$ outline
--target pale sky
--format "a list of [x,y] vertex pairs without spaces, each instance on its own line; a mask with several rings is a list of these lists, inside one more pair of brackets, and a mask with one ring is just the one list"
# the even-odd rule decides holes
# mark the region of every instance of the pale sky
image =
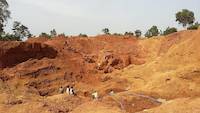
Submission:
[[8,0],[10,6],[11,14],[12,19],[9,20],[8,25],[6,29],[9,31],[13,21],[17,20],[27,26],[30,30],[32,34],[37,35],[44,31],[48,33],[51,29],[55,28],[58,33],[64,33],[67,35],[76,35],[80,33],[84,33],[89,35],[93,35],[100,34],[103,28],[109,28],[112,33],[123,33],[126,31],[134,31],[137,29],[141,29],[144,33],[147,29],[153,25],[157,25],[160,29],[164,29],[168,26],[182,28],[175,20],[175,13],[183,9],[188,9],[194,12],[196,17],[196,21],[200,21],[200,0]]

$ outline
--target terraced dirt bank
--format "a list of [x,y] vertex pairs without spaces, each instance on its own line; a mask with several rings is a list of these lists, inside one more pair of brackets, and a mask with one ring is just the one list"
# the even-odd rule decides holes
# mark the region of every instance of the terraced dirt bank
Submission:
[[[154,37],[150,39],[138,39],[135,37],[106,35],[86,38],[80,37],[57,37],[52,39],[38,38],[32,38],[24,42],[0,42],[0,112],[5,113],[93,113],[132,113],[136,112],[141,113],[200,113],[200,48],[199,44],[200,40],[200,30],[183,31],[166,36]],[[59,94],[58,90],[61,86],[65,87],[69,85],[74,87],[78,96],[69,96],[65,94]],[[98,101],[91,99],[91,93],[96,90],[101,97]],[[109,93],[113,89],[114,95],[110,96]]]

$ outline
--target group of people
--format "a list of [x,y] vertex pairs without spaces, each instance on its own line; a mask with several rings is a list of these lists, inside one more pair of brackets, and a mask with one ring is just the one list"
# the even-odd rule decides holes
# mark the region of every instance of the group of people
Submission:
[[[94,100],[98,100],[99,96],[97,91],[95,91],[92,93],[92,97]],[[113,96],[115,94],[113,90],[112,89],[109,93],[110,96]]]
[[59,93],[61,94],[65,93],[69,95],[76,95],[75,92],[74,88],[71,86],[71,87],[69,86],[65,87],[65,88],[61,86],[59,89]]
[[[59,93],[61,94],[65,93],[69,95],[75,96],[76,94],[74,89],[71,85],[71,88],[70,86],[64,87],[61,86],[59,89]],[[99,95],[97,91],[94,91],[91,95],[94,100],[98,100],[99,99]],[[114,95],[114,91],[112,89],[109,93],[110,96],[113,96]]]

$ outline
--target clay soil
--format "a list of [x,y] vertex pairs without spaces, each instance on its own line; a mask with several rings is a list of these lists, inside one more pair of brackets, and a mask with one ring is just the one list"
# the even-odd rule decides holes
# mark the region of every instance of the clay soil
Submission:
[[[140,39],[130,36],[123,36],[103,35],[92,37],[56,37],[51,39],[47,39],[42,37],[35,38],[31,38],[24,42],[0,42],[0,113],[137,113],[200,113],[200,48],[199,44],[200,40],[200,30],[194,30],[192,31],[183,31],[164,36],[155,37],[148,39]],[[61,87],[65,87],[69,85],[73,86],[76,92],[76,96],[70,96],[65,93],[61,95],[58,90]],[[96,90],[99,94],[99,99],[94,101],[90,95]],[[109,95],[109,91],[114,91],[114,95]]]

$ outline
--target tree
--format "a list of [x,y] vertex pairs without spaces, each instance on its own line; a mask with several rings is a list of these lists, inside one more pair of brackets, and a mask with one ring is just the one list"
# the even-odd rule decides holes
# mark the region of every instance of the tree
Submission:
[[39,35],[39,37],[50,38],[52,37],[48,34],[43,32]]
[[4,28],[4,25],[5,21],[6,22],[9,17],[10,19],[10,11],[8,10],[8,6],[9,6],[7,1],[5,0],[0,0],[0,32],[1,34],[4,30],[3,26]]
[[142,34],[141,30],[136,30],[135,33],[136,37],[140,37]]
[[80,37],[89,37],[85,34],[80,33],[79,36]]
[[102,32],[105,34],[110,34],[110,30],[108,28],[104,28],[103,30],[102,28]]
[[176,13],[176,21],[180,23],[178,24],[182,24],[184,28],[185,27],[187,27],[185,26],[190,25],[194,23],[195,19],[194,13],[193,12],[186,9],[183,9],[183,10]]
[[163,35],[167,35],[172,33],[177,32],[177,28],[173,27],[170,28],[169,26],[163,33]]
[[57,36],[57,33],[55,29],[54,29],[50,31],[50,36],[53,37]]
[[0,40],[3,41],[21,41],[20,37],[18,37],[12,34],[6,33],[7,34],[3,34],[0,36]]
[[129,32],[125,32],[124,35],[130,36],[134,36],[134,33],[130,31]]
[[158,26],[153,26],[146,32],[145,37],[147,37],[150,38],[148,37],[158,36],[160,33],[157,27]]
[[25,26],[19,22],[18,21],[14,21],[13,25],[13,29],[12,29],[15,36],[20,38],[21,39],[22,39],[26,37],[28,38],[32,36],[28,28],[28,27]]
[[188,27],[187,30],[197,30],[200,26],[200,25],[197,21],[196,23]]

